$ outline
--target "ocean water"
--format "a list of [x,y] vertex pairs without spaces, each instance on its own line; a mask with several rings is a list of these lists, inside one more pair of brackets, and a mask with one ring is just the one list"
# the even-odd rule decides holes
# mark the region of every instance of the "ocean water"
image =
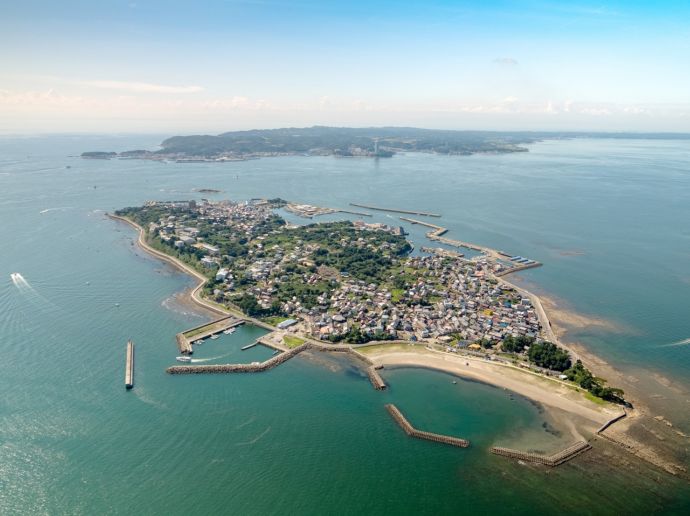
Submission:
[[[194,188],[222,189],[214,198],[274,197],[347,209],[350,202],[440,212],[450,237],[475,242],[542,261],[546,266],[522,274],[523,281],[581,313],[603,317],[611,328],[574,329],[571,336],[628,374],[647,377],[660,409],[684,430],[689,424],[688,382],[690,323],[686,315],[690,300],[690,142],[631,140],[547,141],[533,145],[528,154],[451,157],[410,154],[383,160],[291,157],[222,164],[168,164],[129,160],[89,161],[74,157],[84,150],[153,148],[163,136],[0,138],[0,402],[0,514],[189,513],[229,512],[237,514],[486,513],[582,512],[591,513],[683,512],[690,502],[689,487],[650,468],[606,463],[604,443],[598,452],[550,472],[488,455],[488,446],[528,440],[554,447],[559,442],[541,408],[499,389],[426,370],[397,369],[384,372],[390,391],[375,392],[359,369],[345,358],[305,355],[263,375],[171,377],[163,371],[176,357],[174,334],[203,320],[176,297],[193,282],[137,249],[132,229],[104,217],[104,212],[154,199],[201,198]],[[246,327],[200,348],[194,358],[213,362],[262,360],[271,352],[259,347],[243,352],[238,349],[262,334],[260,329]],[[394,401],[417,427],[467,437],[474,445],[464,451],[407,438],[382,407]],[[130,337],[136,342],[135,389],[124,391],[124,342]],[[425,245],[422,229],[407,227],[416,246]],[[375,213],[373,220],[400,224],[396,214]]]

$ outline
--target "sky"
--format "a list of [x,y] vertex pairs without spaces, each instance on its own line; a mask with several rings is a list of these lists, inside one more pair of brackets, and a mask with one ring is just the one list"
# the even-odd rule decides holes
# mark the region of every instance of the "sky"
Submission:
[[605,2],[428,0],[424,1],[208,0],[128,1],[0,0],[0,134],[56,133],[215,133],[238,129],[323,125],[350,126],[409,126],[444,129],[675,132],[690,132],[690,1],[625,1]]

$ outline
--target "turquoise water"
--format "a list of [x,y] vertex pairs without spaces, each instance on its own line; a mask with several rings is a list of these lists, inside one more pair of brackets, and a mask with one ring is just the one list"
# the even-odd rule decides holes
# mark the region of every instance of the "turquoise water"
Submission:
[[[440,212],[450,235],[538,259],[547,265],[522,277],[583,313],[599,315],[619,325],[620,332],[575,332],[578,339],[628,372],[643,370],[666,375],[687,393],[690,345],[669,345],[690,337],[688,318],[690,238],[690,142],[584,140],[543,142],[526,154],[461,157],[406,155],[387,160],[315,158],[278,158],[226,164],[161,164],[142,161],[85,161],[68,155],[94,149],[117,150],[154,146],[162,137],[0,139],[0,387],[0,513],[234,513],[243,514],[445,513],[622,512],[661,511],[678,512],[690,501],[687,486],[645,470],[611,470],[593,454],[553,472],[526,467],[486,454],[487,446],[530,438],[556,442],[537,406],[487,385],[461,381],[455,386],[444,373],[409,369],[386,371],[391,391],[376,393],[359,370],[346,360],[315,355],[297,358],[264,375],[170,377],[163,370],[175,362],[174,333],[203,321],[174,296],[192,284],[191,280],[143,254],[133,243],[133,230],[103,217],[103,212],[153,199],[199,198],[193,188],[224,189],[216,198],[281,197],[296,201],[345,208],[356,202]],[[245,327],[199,348],[195,359],[250,361],[271,355],[265,348],[237,351],[262,331]],[[417,427],[467,437],[474,445],[464,451],[406,438],[382,407],[393,400]],[[124,348],[128,337],[136,342],[135,389],[124,391]],[[687,394],[663,401],[679,415],[688,410]],[[377,213],[373,219],[397,224],[397,216]],[[421,229],[411,231],[416,245],[424,245]]]

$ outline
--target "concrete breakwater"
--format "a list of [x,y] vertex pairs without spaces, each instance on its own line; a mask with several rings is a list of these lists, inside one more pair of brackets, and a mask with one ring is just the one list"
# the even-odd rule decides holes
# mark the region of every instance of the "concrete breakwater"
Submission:
[[196,366],[173,366],[166,369],[167,374],[213,374],[236,373],[242,373],[263,372],[271,369],[281,364],[300,353],[310,348],[312,344],[306,343],[282,353],[263,362],[247,364],[223,364]]
[[132,341],[128,339],[126,350],[125,380],[125,386],[127,390],[133,388],[134,382],[133,378],[134,378],[133,372],[134,364],[134,345]]
[[395,213],[399,213],[432,217],[441,217],[441,215],[439,214],[417,211],[406,210],[386,208],[368,205],[353,203],[349,203],[351,206],[378,211],[381,211]]
[[499,447],[492,447],[490,451],[494,454],[545,465],[550,467],[554,467],[562,464],[572,459],[578,455],[590,449],[591,445],[585,441],[579,441],[564,449],[548,456],[534,453],[524,452],[507,448]]
[[451,436],[444,435],[418,430],[414,428],[394,404],[386,404],[385,407],[391,416],[405,432],[408,436],[417,438],[464,448],[469,447],[470,442],[467,440]]

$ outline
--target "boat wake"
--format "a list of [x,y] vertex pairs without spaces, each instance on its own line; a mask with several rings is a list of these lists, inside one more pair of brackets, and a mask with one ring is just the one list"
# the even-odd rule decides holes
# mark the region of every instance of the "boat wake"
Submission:
[[42,210],[38,213],[43,214],[48,213],[54,211],[64,211],[70,209],[72,209],[72,207],[58,207],[56,208],[50,208]]
[[31,285],[28,282],[20,273],[16,272],[10,274],[11,279],[14,285],[20,289],[32,289]]
[[14,285],[16,286],[20,293],[24,294],[24,297],[36,305],[47,304],[52,308],[56,308],[55,304],[35,290],[33,286],[25,279],[21,273],[16,272],[9,274]]
[[270,425],[266,430],[259,435],[253,439],[249,441],[238,443],[236,443],[237,446],[252,445],[254,444],[268,433],[271,429]]
[[690,345],[690,338],[689,338],[678,341],[660,346],[661,347],[675,347],[687,345]]
[[202,363],[220,359],[228,356],[232,354],[233,353],[228,353],[226,354],[214,357],[207,358],[201,359],[192,359],[191,362],[194,363]]

